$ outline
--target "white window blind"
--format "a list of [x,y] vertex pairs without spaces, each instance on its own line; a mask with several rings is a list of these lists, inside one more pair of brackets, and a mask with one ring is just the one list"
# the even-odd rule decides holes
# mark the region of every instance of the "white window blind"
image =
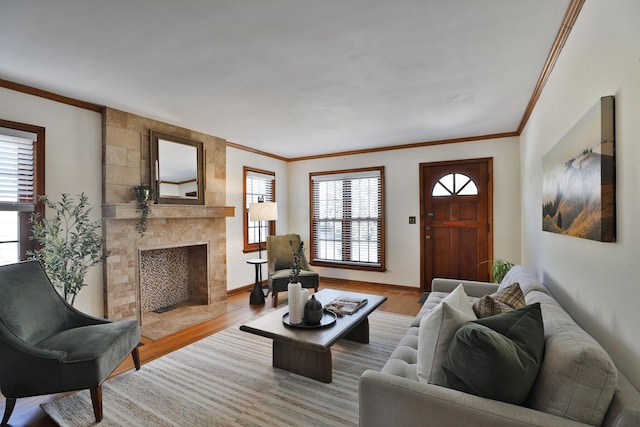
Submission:
[[[261,200],[264,202],[274,202],[274,196],[275,174],[266,173],[247,169],[245,171],[245,212],[248,212],[250,203],[256,203]],[[259,236],[261,236],[262,242],[266,242],[266,237],[269,233],[269,226],[268,222],[249,221],[247,218],[247,244],[251,245],[258,244]],[[262,231],[258,231],[260,226],[262,227]]]
[[383,196],[383,175],[384,167],[343,172],[316,174],[310,174],[312,185],[312,260],[317,263],[329,263],[338,265],[377,268],[384,268],[384,254],[383,228],[384,221]]
[[34,139],[10,135],[0,132],[0,210],[5,211],[33,211],[35,202],[34,189]]

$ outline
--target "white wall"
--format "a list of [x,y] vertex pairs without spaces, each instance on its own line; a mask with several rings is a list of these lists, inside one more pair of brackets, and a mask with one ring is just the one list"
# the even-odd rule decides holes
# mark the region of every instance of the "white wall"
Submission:
[[[532,267],[576,321],[603,345],[617,365],[636,386],[640,388],[640,287],[638,283],[640,275],[640,226],[637,221],[640,210],[640,74],[640,3],[636,0],[591,0],[586,2],[528,123],[521,137],[522,190],[523,200],[522,254],[524,264]],[[601,97],[615,95],[617,176],[617,243],[600,243],[541,231],[542,158],[554,145]]]
[[[253,284],[255,280],[255,270],[253,266],[246,263],[247,259],[258,258],[258,252],[243,253],[243,214],[245,207],[243,195],[243,170],[244,166],[275,172],[276,186],[276,201],[278,205],[278,219],[276,223],[276,234],[285,234],[290,231],[287,227],[288,219],[289,200],[287,188],[288,173],[287,168],[287,162],[227,146],[226,159],[226,206],[235,206],[235,216],[226,219],[227,246],[227,289],[231,290]],[[267,270],[265,264],[262,271],[263,279],[266,280]],[[266,259],[266,251],[262,250],[262,258]]]
[[[0,87],[0,118],[7,120],[45,127],[45,192],[53,201],[59,201],[61,193],[68,193],[74,196],[82,192],[86,193],[93,208],[91,219],[101,220],[102,180],[101,115],[98,113],[14,91]],[[103,316],[102,281],[102,266],[98,265],[91,269],[87,277],[88,286],[81,290],[75,302],[77,308],[88,313]]]
[[[293,162],[289,164],[288,192],[289,196],[289,231],[299,233],[304,241],[309,242],[310,236],[309,211],[309,172],[315,172],[381,166],[385,166],[386,250],[386,272],[375,272],[345,269],[314,267],[321,276],[413,287],[420,287],[420,248],[419,163],[476,158],[493,157],[494,181],[494,257],[508,259],[516,263],[520,261],[520,178],[518,137],[414,148]],[[408,216],[417,217],[417,224],[409,225]]]

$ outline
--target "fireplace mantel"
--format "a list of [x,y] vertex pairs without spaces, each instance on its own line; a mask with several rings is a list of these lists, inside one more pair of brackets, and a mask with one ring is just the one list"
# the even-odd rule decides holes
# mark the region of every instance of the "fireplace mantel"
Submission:
[[[205,206],[183,205],[159,205],[153,204],[149,218],[211,218],[234,217],[235,213],[235,206]],[[126,203],[124,204],[112,204],[102,205],[102,216],[106,219],[138,219],[141,215],[136,210],[136,204]]]

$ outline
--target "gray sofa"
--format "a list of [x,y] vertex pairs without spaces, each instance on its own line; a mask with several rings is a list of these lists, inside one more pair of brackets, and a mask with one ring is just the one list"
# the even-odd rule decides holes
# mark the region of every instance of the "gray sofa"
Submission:
[[[415,320],[381,371],[366,370],[360,378],[359,391],[359,424],[368,427],[397,425],[408,426],[436,425],[441,426],[569,426],[590,425],[617,426],[640,426],[640,394],[616,367],[601,346],[574,322],[531,272],[521,265],[510,270],[501,284],[443,279],[433,280],[432,290]],[[515,282],[519,283],[527,304],[540,303],[544,328],[545,352],[535,383],[525,404],[521,406],[485,398],[436,385],[419,379],[417,374],[418,344],[420,320],[462,282],[466,293],[472,301],[485,295],[494,293]]]

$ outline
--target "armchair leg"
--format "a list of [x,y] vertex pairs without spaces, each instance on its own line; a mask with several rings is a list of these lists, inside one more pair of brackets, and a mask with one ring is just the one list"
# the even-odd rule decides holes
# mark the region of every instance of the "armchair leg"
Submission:
[[6,404],[3,418],[1,424],[0,422],[0,426],[6,426],[15,406],[16,402],[17,399],[13,398],[6,398]]
[[277,307],[278,303],[278,293],[279,292],[273,291],[272,296],[273,294],[273,302],[274,302],[273,306],[276,307]]
[[136,370],[140,370],[140,362],[139,349],[137,345],[132,351],[131,353],[134,364]]
[[90,389],[91,396],[96,423],[100,422],[103,418],[102,399],[102,388],[100,384],[99,386]]

